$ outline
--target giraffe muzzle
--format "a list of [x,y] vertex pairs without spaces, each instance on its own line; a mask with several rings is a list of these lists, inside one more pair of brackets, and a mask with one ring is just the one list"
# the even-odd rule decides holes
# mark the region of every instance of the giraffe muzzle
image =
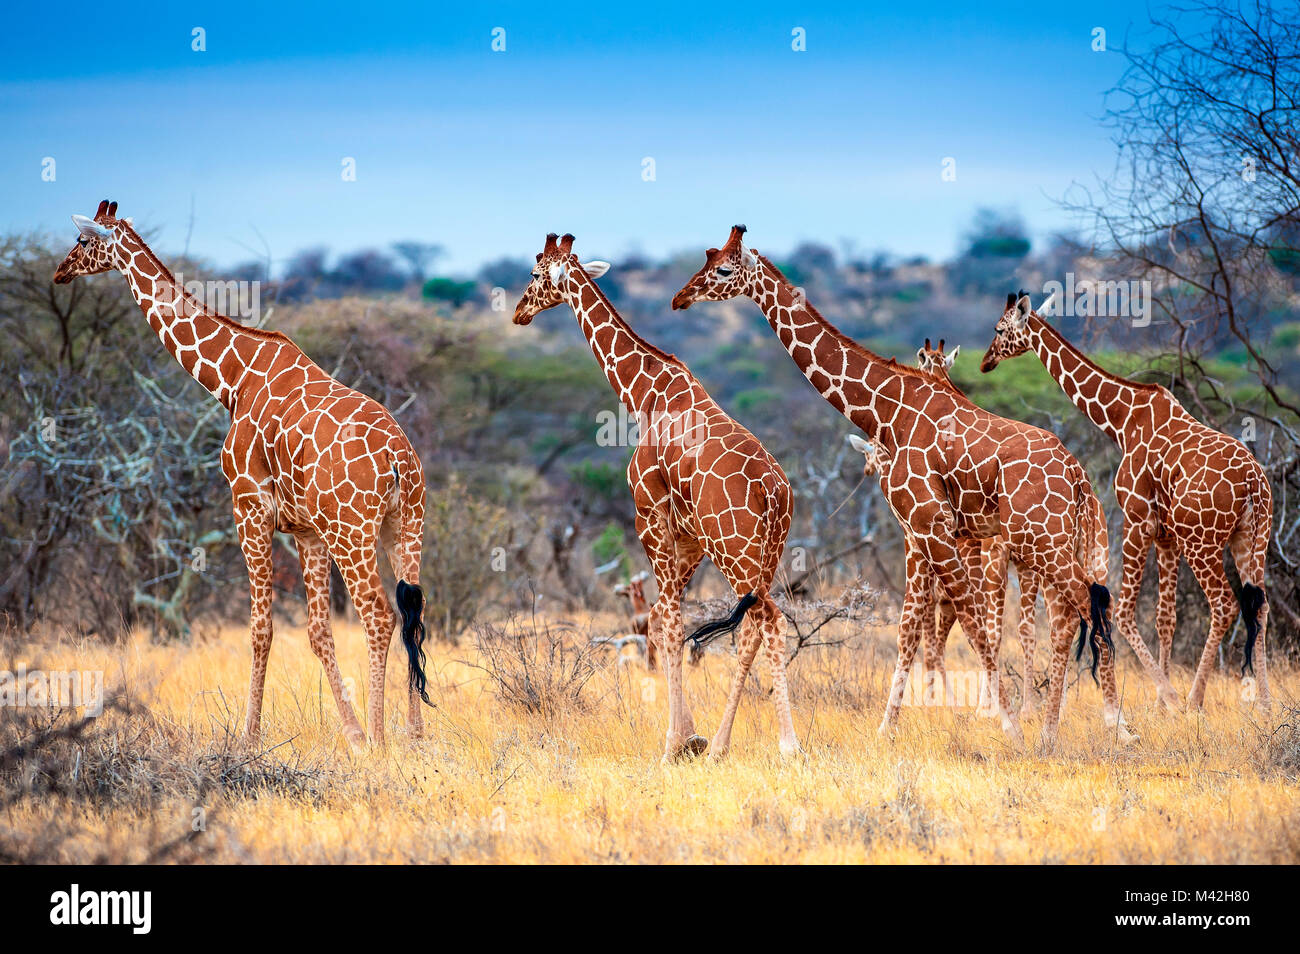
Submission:
[[686,310],[693,304],[693,300],[686,290],[682,290],[672,299],[671,306],[672,310]]

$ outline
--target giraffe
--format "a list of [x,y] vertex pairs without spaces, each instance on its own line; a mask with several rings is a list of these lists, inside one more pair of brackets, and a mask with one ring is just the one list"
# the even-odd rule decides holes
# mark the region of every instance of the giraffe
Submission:
[[653,641],[649,637],[649,605],[644,593],[644,583],[649,577],[649,572],[641,571],[626,582],[614,586],[614,593],[627,599],[632,615],[633,633],[645,638],[646,664],[652,671],[657,669],[657,655]]
[[[650,603],[645,596],[644,583],[651,575],[646,571],[642,571],[631,577],[626,583],[620,583],[614,587],[614,593],[627,599],[632,613],[633,630],[635,634],[645,638],[646,662],[648,668],[654,670],[658,668],[657,654],[654,643],[649,637]],[[691,665],[698,665],[703,655],[704,646],[698,642],[693,642],[688,658]]]
[[387,653],[396,619],[379,575],[377,552],[383,548],[397,578],[396,601],[408,666],[408,727],[413,737],[422,733],[421,701],[428,703],[424,665],[423,593],[419,585],[425,498],[422,464],[398,424],[382,405],[332,379],[281,333],[250,328],[208,309],[185,290],[134,229],[130,218],[117,218],[117,203],[104,200],[93,217],[73,215],[79,238],[54,275],[56,285],[107,271],[120,271],[153,331],[180,365],[229,411],[231,421],[220,462],[231,489],[233,512],[250,582],[252,660],[244,740],[254,748],[260,740],[262,702],[272,634],[272,539],[277,530],[291,534],[296,542],[307,595],[309,642],[324,668],[349,744],[361,747],[366,739],[339,671],[330,627],[329,560],[338,566],[367,633],[369,673],[368,722],[372,743],[384,745],[383,706]]
[[[1268,604],[1264,591],[1266,558],[1272,530],[1272,490],[1263,469],[1243,443],[1197,422],[1164,386],[1133,382],[1098,367],[1032,309],[1028,295],[1011,293],[980,368],[987,374],[1003,361],[1032,350],[1075,405],[1120,447],[1122,457],[1115,476],[1116,497],[1124,517],[1121,590],[1116,602],[1115,621],[1149,669],[1155,668],[1162,678],[1159,698],[1175,709],[1180,706],[1168,682],[1169,660],[1176,620],[1175,599],[1179,558],[1186,560],[1210,605],[1211,624],[1188,698],[1189,706],[1200,709],[1220,644],[1240,608],[1246,631],[1242,676],[1252,667],[1258,641],[1258,697],[1265,714],[1271,707],[1265,647]],[[1153,668],[1136,626],[1136,601],[1151,546],[1157,549],[1159,664]],[[1244,587],[1235,601],[1224,567],[1225,548],[1230,549]]]
[[744,246],[745,226],[736,225],[722,249],[708,249],[705,264],[673,298],[673,308],[684,309],[699,301],[720,301],[744,295],[755,301],[798,367],[822,396],[880,446],[888,462],[882,488],[907,540],[907,584],[899,628],[899,653],[880,733],[888,735],[894,731],[907,677],[924,627],[923,608],[937,581],[954,604],[960,624],[980,659],[1003,730],[1016,744],[1024,741],[1017,714],[1009,709],[1007,684],[1000,679],[992,641],[979,613],[979,587],[972,586],[957,538],[1005,536],[1011,557],[1027,564],[1042,582],[1054,632],[1049,701],[1041,742],[1049,750],[1055,743],[1072,629],[1091,642],[1095,667],[1099,645],[1109,639],[1109,592],[1093,573],[1096,513],[1086,505],[1085,488],[1068,468],[1072,458],[1055,437],[1028,433],[978,407],[925,373],[882,358],[846,337],[820,315],[769,260]]
[[[669,719],[663,759],[667,761],[709,750],[710,760],[725,756],[744,683],[761,643],[770,662],[781,752],[786,756],[800,751],[793,724],[785,668],[785,644],[780,625],[781,613],[769,593],[791,523],[791,491],[783,470],[750,432],[726,416],[682,361],[645,342],[622,319],[594,281],[608,270],[607,262],[580,263],[572,251],[574,236],[550,234],[537,258],[530,282],[515,309],[514,323],[526,326],[539,312],[568,303],[614,391],[640,424],[640,439],[626,472],[636,511],[636,531],[655,574],[659,595],[650,611],[650,636],[660,653],[669,697]],[[704,624],[688,638],[698,645],[740,626],[738,664],[724,713],[712,746],[696,732],[683,690],[681,594],[707,555],[741,599],[730,618]]]
[[[1035,604],[1038,592],[1038,581],[1031,570],[1017,563],[1016,568],[1021,590],[1018,634],[1025,657],[1026,678],[1022,715],[1033,708],[1032,678],[1035,643]],[[996,638],[1000,640],[1008,560],[1004,541],[984,541],[983,561],[986,598],[992,601],[987,609],[991,614],[990,623]],[[1137,736],[1130,731],[1120,713],[1113,655],[1108,646],[1103,646],[1100,668],[1107,725],[1118,725],[1118,738],[1127,743],[1138,741]],[[917,354],[918,367],[934,375],[948,386],[958,390],[948,374],[960,351],[960,345],[945,354],[943,338],[935,349],[928,338]],[[1104,583],[1108,575],[1109,546],[1104,514],[1100,502],[1089,483],[1088,504],[1094,509],[1094,522],[1098,535],[1094,546],[1098,561],[1096,568],[1099,580]],[[951,622],[945,625],[942,613],[937,638],[943,641],[937,649],[941,659]],[[1050,437],[1050,433],[1021,422],[1012,422],[1023,429]],[[1082,482],[1088,483],[1087,474],[1075,459]]]

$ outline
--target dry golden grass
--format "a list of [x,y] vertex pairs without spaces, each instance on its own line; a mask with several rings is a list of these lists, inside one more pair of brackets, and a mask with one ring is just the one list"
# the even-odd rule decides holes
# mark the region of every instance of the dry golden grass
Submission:
[[[120,646],[52,644],[10,646],[6,666],[104,670],[109,686],[124,689],[136,710],[103,715],[77,742],[55,743],[47,765],[1,766],[0,859],[66,861],[204,860],[222,862],[689,862],[1294,863],[1300,859],[1300,739],[1295,670],[1275,665],[1275,715],[1267,725],[1239,700],[1237,680],[1221,672],[1212,682],[1203,715],[1161,713],[1127,652],[1120,659],[1126,714],[1143,741],[1123,748],[1101,727],[1099,694],[1087,678],[1072,688],[1059,748],[1050,757],[1036,754],[1037,720],[1028,723],[1029,751],[1012,750],[996,725],[967,711],[904,709],[899,735],[888,743],[875,736],[893,656],[892,628],[870,628],[845,648],[803,652],[792,671],[797,727],[807,755],[788,762],[778,757],[772,705],[754,680],[742,704],[730,757],[722,763],[659,764],[665,720],[663,683],[636,664],[620,666],[603,656],[576,704],[554,705],[546,716],[519,712],[499,701],[472,645],[433,648],[428,738],[411,743],[402,729],[400,651],[390,653],[389,748],[355,755],[340,736],[335,708],[302,630],[279,624],[268,680],[262,756],[251,761],[238,747],[247,675],[246,633],[233,626],[191,646],[157,646],[140,637]],[[707,736],[719,720],[734,659],[717,650],[687,677],[699,730]],[[356,626],[335,624],[342,666],[363,687],[364,643]],[[951,654],[950,668],[970,664],[963,646]],[[10,716],[1,751],[22,728]],[[594,621],[595,632],[616,629],[613,617]],[[1179,672],[1174,681],[1185,690],[1191,674]],[[191,832],[199,808],[205,831]]]

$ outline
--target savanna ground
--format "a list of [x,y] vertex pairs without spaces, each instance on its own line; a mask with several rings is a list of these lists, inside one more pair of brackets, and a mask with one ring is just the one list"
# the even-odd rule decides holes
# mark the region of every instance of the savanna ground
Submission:
[[[387,750],[353,753],[339,733],[337,712],[302,628],[279,623],[269,671],[262,750],[248,753],[239,746],[248,664],[246,631],[233,625],[187,644],[154,644],[140,635],[121,644],[8,641],[4,665],[102,671],[115,702],[96,720],[6,709],[0,722],[0,859],[12,861],[186,861],[280,863],[415,862],[683,862],[1294,863],[1300,859],[1300,678],[1285,664],[1274,665],[1275,711],[1266,723],[1242,697],[1236,674],[1216,673],[1202,714],[1161,713],[1127,650],[1120,653],[1125,712],[1142,742],[1125,748],[1100,723],[1100,695],[1087,676],[1072,682],[1060,743],[1054,755],[1036,753],[1039,721],[1029,720],[1027,751],[1013,750],[994,723],[967,710],[906,708],[893,742],[876,737],[894,655],[894,627],[845,625],[846,646],[802,650],[791,669],[797,727],[807,754],[790,762],[779,758],[765,671],[749,683],[727,760],[666,765],[659,762],[666,719],[662,681],[634,660],[620,665],[610,649],[588,653],[586,636],[539,637],[531,620],[514,640],[506,623],[456,645],[432,645],[426,739],[412,742],[404,734],[401,652],[390,652]],[[687,688],[700,732],[708,736],[720,718],[735,657],[719,645],[688,675]],[[335,621],[341,666],[355,681],[364,713],[364,640],[357,625]],[[953,635],[949,670],[971,666],[970,652]],[[582,619],[582,632],[617,630],[617,617]],[[1174,681],[1185,693],[1192,673],[1181,669]]]

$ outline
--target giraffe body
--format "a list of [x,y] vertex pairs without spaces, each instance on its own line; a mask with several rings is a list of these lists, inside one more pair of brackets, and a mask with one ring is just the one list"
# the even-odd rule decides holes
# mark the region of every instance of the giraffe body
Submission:
[[[306,590],[309,642],[323,665],[349,742],[360,745],[366,739],[337,663],[330,626],[329,561],[336,562],[367,632],[370,739],[379,746],[384,742],[383,703],[387,650],[400,612],[409,669],[408,727],[417,736],[422,728],[419,700],[427,701],[423,668],[423,595],[418,586],[426,490],[421,463],[398,424],[380,404],[331,378],[282,334],[249,328],[210,311],[183,290],[126,219],[116,218],[116,203],[102,202],[94,218],[73,217],[82,235],[53,278],[58,283],[109,270],[121,271],[151,327],[178,362],[230,412],[231,424],[221,452],[221,467],[231,489],[233,512],[250,579],[252,664],[245,734],[250,744],[258,743],[267,663],[272,639],[272,538],[277,529],[295,537]],[[386,598],[378,568],[379,551],[384,552],[398,581],[396,611]]]
[[1003,728],[1015,740],[1022,738],[980,609],[979,586],[973,584],[958,539],[1004,537],[1011,558],[1027,566],[1040,580],[1054,627],[1049,705],[1043,728],[1045,745],[1054,744],[1070,642],[1091,618],[1094,651],[1109,636],[1108,593],[1095,574],[1096,514],[1087,503],[1077,464],[1053,435],[1029,431],[977,407],[956,391],[920,371],[881,358],[846,337],[816,312],[771,262],[743,246],[744,226],[735,226],[723,249],[709,249],[706,264],[673,299],[674,308],[685,308],[699,300],[722,300],[744,295],[754,300],[801,371],[824,398],[880,445],[888,464],[880,484],[886,500],[906,533],[908,574],[899,634],[899,656],[881,730],[888,734],[896,723],[907,676],[923,633],[925,610],[937,580],[954,605],[957,616],[982,663]]
[[605,262],[582,265],[572,253],[572,235],[557,243],[553,233],[538,257],[532,280],[517,306],[514,321],[526,325],[539,312],[565,302],[572,308],[595,356],[620,399],[640,423],[640,439],[626,471],[636,513],[636,531],[652,567],[660,591],[649,616],[650,637],[661,656],[669,697],[669,719],[664,756],[666,760],[702,750],[709,743],[697,734],[684,694],[682,667],[684,644],[680,604],[684,589],[706,555],[742,599],[730,621],[701,628],[712,634],[740,625],[739,662],[721,724],[709,750],[711,759],[725,755],[744,681],[761,646],[771,666],[782,753],[798,751],[785,678],[785,642],[781,630],[781,614],[769,593],[790,526],[792,494],[782,469],[752,434],[726,415],[680,360],[647,344],[628,327],[593,281],[607,269]]
[[[1187,702],[1199,709],[1222,641],[1239,610],[1224,569],[1224,550],[1230,550],[1244,586],[1239,602],[1247,633],[1243,673],[1257,654],[1257,697],[1266,713],[1271,703],[1265,646],[1268,605],[1264,594],[1266,557],[1272,528],[1272,490],[1262,467],[1242,442],[1200,423],[1162,386],[1135,383],[1099,368],[1032,310],[1028,296],[1011,294],[981,366],[987,373],[1003,360],[1033,350],[1073,403],[1119,445],[1122,456],[1115,478],[1116,497],[1124,516],[1122,584],[1115,611],[1116,623],[1158,685],[1158,698],[1174,708],[1179,706],[1167,676],[1176,620],[1175,597],[1179,559],[1185,559],[1210,603],[1211,623]],[[1136,627],[1136,604],[1147,556],[1153,546],[1157,552],[1159,588],[1157,620],[1161,660],[1154,662]]]

